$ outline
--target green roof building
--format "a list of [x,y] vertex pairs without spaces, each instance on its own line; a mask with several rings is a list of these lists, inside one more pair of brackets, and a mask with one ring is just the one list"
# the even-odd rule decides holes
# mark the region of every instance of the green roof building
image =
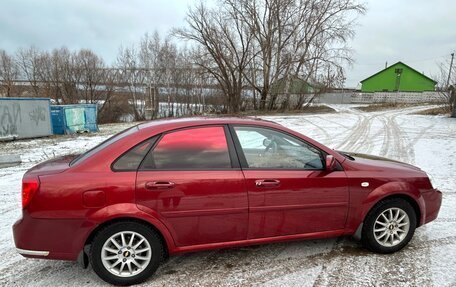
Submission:
[[361,81],[362,86],[361,89],[362,92],[415,92],[434,91],[437,82],[405,64],[401,62],[398,62]]
[[[315,92],[315,91],[314,87],[305,81],[299,78],[293,78],[290,82],[289,90],[289,94],[309,94]],[[286,82],[284,78],[279,78],[276,82],[272,83],[270,90],[270,93],[274,95],[280,94],[284,94],[286,92],[285,90],[286,86]]]

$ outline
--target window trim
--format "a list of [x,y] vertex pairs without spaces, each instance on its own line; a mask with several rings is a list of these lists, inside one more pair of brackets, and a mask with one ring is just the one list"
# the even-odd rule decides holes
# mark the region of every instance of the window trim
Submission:
[[[119,156],[111,163],[110,167],[111,171],[116,172],[134,172],[138,171],[142,163],[149,152],[152,148],[154,148],[160,138],[161,134],[156,135],[148,138],[134,145],[134,146],[130,148]],[[152,144],[148,149],[144,156],[141,160],[140,163],[136,169],[118,169],[114,168],[114,166],[124,155],[128,153],[132,150],[150,140],[155,140]]]
[[[139,131],[139,127],[138,129],[139,124],[138,124],[128,128],[127,128],[109,137],[102,142],[90,149],[80,154],[72,160],[69,164],[70,167],[76,166],[85,162],[85,161],[89,159],[109,146],[124,138],[129,136]],[[115,137],[118,137],[121,136],[123,137],[118,138],[113,142],[112,142],[108,145],[94,153],[89,155],[88,154],[92,152],[96,149],[107,143]],[[132,133],[126,134],[131,131],[133,131]]]
[[[263,126],[259,125],[245,124],[229,124],[229,128],[231,132],[235,146],[239,159],[241,165],[241,169],[246,170],[254,170],[269,171],[273,170],[278,171],[326,171],[326,161],[323,159],[329,154],[312,144],[299,137],[296,136],[286,131],[281,130],[276,128]],[[322,158],[323,168],[321,169],[315,169],[293,168],[269,168],[249,167],[248,163],[236,132],[234,127],[250,127],[255,128],[266,129],[270,130],[287,135],[293,138],[314,148],[319,151]]]
[[[234,143],[227,124],[201,124],[203,125],[198,125],[178,128],[166,131],[160,134],[158,138],[146,154],[138,167],[137,171],[184,171],[222,171],[241,170],[241,166],[236,152]],[[229,155],[231,167],[227,168],[174,168],[170,169],[146,168],[143,167],[143,162],[155,148],[165,135],[171,133],[186,130],[198,128],[206,128],[208,127],[219,127],[223,128],[224,133]]]

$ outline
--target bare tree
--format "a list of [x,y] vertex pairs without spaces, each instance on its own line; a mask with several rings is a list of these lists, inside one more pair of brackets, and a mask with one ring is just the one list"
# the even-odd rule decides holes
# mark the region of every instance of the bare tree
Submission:
[[147,100],[149,108],[150,114],[149,118],[153,119],[159,116],[159,106],[160,90],[159,86],[163,79],[163,74],[158,71],[158,62],[160,57],[160,53],[162,42],[160,37],[157,31],[155,31],[152,36],[146,33],[141,40],[139,44],[139,62],[141,66],[145,69],[145,77],[144,81],[147,86],[147,91],[148,95]]
[[5,50],[0,50],[0,89],[3,90],[6,97],[11,97],[13,93],[13,88],[15,84],[15,79],[16,81],[19,73],[18,68],[12,56],[8,55]]
[[91,50],[84,49],[73,55],[74,59],[74,76],[78,81],[82,96],[80,97],[87,103],[103,105],[106,101],[109,101],[110,94],[109,85],[111,84],[108,79],[110,74],[103,60]]
[[145,85],[146,73],[145,69],[140,67],[139,63],[140,61],[137,50],[136,50],[134,46],[126,48],[120,48],[116,66],[119,69],[118,74],[118,80],[122,86],[126,87],[130,95],[130,103],[133,109],[134,118],[138,121],[146,119],[146,109],[145,111],[146,100]]
[[175,97],[178,92],[178,88],[176,86],[178,79],[179,70],[177,66],[177,59],[178,55],[176,46],[167,39],[164,41],[160,50],[159,59],[157,68],[158,72],[162,74],[163,78],[162,83],[166,91],[166,98],[167,104],[166,113],[166,117],[175,116],[175,103],[176,105]]
[[179,114],[199,114],[204,113],[207,109],[205,100],[205,96],[208,84],[207,81],[207,75],[203,69],[194,64],[194,51],[189,49],[184,48],[179,51],[176,58],[176,67],[173,72],[173,81],[180,91],[179,95],[181,99],[180,102],[185,104],[180,106]]
[[201,2],[189,10],[187,17],[188,28],[175,29],[172,34],[182,39],[189,40],[197,44],[200,49],[195,63],[215,78],[220,86],[225,96],[228,112],[236,113],[240,110],[241,96],[245,81],[244,74],[251,59],[251,45],[253,37],[252,32],[245,27],[241,25],[240,15],[229,10],[227,5],[222,5],[216,8],[209,8]]
[[76,66],[74,54],[69,51],[65,46],[59,49],[55,49],[50,52],[45,52],[39,53],[34,64],[34,74],[36,77],[37,86],[41,86],[42,92],[51,98],[55,99],[57,103],[66,104],[79,103],[79,96],[78,85],[80,81],[80,73]]
[[42,56],[40,52],[33,46],[27,49],[19,49],[16,55],[16,60],[19,67],[20,74],[20,78],[27,80],[32,89],[35,96],[43,96],[40,93],[39,80],[40,82],[40,69],[42,69],[42,61],[39,60]]
[[162,40],[156,31],[151,38],[147,33],[142,39],[139,45],[139,64],[145,73],[145,82],[149,89],[149,109],[151,112],[150,118],[154,118],[158,116],[159,112],[159,107],[160,91],[166,90],[167,103],[166,116],[173,116],[175,97],[177,91],[175,85],[176,66],[178,54],[178,48],[168,39]]
[[254,59],[251,63],[254,69],[259,69],[260,75],[248,71],[245,76],[249,83],[260,95],[259,109],[274,108],[276,98],[272,95],[268,106],[267,101],[272,85],[280,79],[285,79],[288,88],[291,79],[298,77],[307,80],[318,78],[317,73],[323,71],[318,69],[319,64],[330,65],[341,68],[341,61],[351,61],[349,50],[345,45],[347,40],[353,36],[353,23],[355,16],[365,11],[365,7],[354,0],[221,0],[222,5],[226,7],[232,15],[237,15],[235,19],[243,29],[251,32],[255,38],[252,47]]
[[69,104],[74,104],[79,103],[80,99],[79,90],[78,86],[81,81],[81,70],[77,67],[76,56],[74,56],[78,54],[72,53],[67,47],[63,47],[59,49],[55,49],[52,51],[53,75],[56,87],[60,92],[64,103]]
[[441,96],[445,98],[445,107],[444,105],[445,112],[450,112],[451,116],[456,118],[456,95],[455,91],[456,87],[456,65],[452,65],[450,72],[450,60],[440,61],[442,62],[437,63],[438,67],[438,73],[433,77],[438,81],[437,87],[437,91]]

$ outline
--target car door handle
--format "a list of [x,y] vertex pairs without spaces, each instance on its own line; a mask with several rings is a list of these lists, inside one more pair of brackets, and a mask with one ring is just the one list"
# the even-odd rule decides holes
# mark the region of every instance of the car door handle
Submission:
[[174,187],[175,185],[175,183],[168,181],[155,181],[151,182],[146,182],[145,187],[150,190],[163,189],[170,189]]
[[258,187],[273,187],[278,186],[280,185],[280,181],[275,179],[264,179],[260,180],[256,180],[255,182],[255,185]]

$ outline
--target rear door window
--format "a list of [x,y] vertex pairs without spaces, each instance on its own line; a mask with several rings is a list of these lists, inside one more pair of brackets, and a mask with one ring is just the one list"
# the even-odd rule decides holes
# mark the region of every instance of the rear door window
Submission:
[[231,161],[227,142],[224,127],[220,126],[193,128],[175,131],[164,134],[153,150],[147,155],[140,169],[146,170],[155,169],[187,170],[224,169],[231,168]]

